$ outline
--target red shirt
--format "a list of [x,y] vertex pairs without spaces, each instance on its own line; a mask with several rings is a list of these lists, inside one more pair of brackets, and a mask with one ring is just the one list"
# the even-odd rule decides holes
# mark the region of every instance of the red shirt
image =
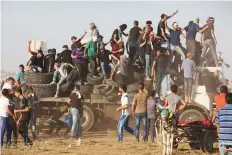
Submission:
[[224,107],[227,103],[226,104],[226,99],[225,98],[226,94],[225,93],[221,93],[217,95],[216,95],[214,99],[216,104],[216,109],[217,111]]

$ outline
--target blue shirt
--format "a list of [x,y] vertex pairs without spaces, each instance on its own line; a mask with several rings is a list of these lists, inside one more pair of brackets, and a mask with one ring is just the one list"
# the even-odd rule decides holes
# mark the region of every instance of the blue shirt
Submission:
[[182,64],[184,71],[184,77],[187,78],[193,78],[193,69],[195,64],[193,60],[188,59],[184,59],[182,63]]
[[18,79],[19,83],[20,84],[21,84],[25,81],[24,80],[23,72],[20,71],[16,73],[16,78]]
[[182,33],[182,31],[180,30],[175,30],[175,31],[171,29],[169,30],[170,34],[170,42],[172,45],[179,46],[180,44],[180,36]]
[[222,141],[231,141],[232,143],[232,104],[227,104],[227,105],[218,111],[216,118],[216,123],[219,124],[220,128],[219,135],[219,140]]
[[195,40],[196,34],[196,33],[200,31],[199,25],[195,23],[192,21],[190,21],[188,26],[185,27],[184,29],[185,29],[187,33],[186,40]]

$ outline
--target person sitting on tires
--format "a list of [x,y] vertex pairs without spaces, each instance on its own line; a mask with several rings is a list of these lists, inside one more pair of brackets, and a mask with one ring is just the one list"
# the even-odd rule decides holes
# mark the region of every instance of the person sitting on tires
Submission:
[[33,55],[30,59],[27,65],[28,67],[28,71],[36,73],[44,71],[43,70],[43,66],[44,68],[43,64],[43,60],[44,62],[43,57],[42,59],[43,54],[42,50],[39,50],[36,55]]
[[96,36],[93,36],[93,38],[90,42],[89,41],[86,45],[84,52],[84,56],[87,57],[90,63],[91,67],[91,73],[93,78],[95,78],[97,75],[97,65],[96,61],[97,53],[97,48],[96,44],[97,38]]
[[48,121],[49,127],[49,131],[46,133],[50,135],[56,127],[56,135],[60,135],[59,131],[63,128],[66,128],[66,131],[64,135],[65,137],[68,134],[71,129],[71,127],[70,127],[63,122],[64,121],[59,120],[67,111],[68,113],[68,109],[67,105],[66,108],[62,111],[61,111],[57,109],[56,110],[51,116]]
[[110,73],[112,69],[114,66],[110,61],[109,57],[111,54],[112,53],[108,50],[105,50],[105,46],[103,45],[101,45],[100,48],[100,50],[98,54],[98,60],[97,58],[98,66],[99,66],[98,69],[100,69],[100,67],[101,67],[103,75],[105,78],[106,79]]
[[[56,71],[55,71],[53,76],[53,80],[50,84],[50,85],[55,84],[57,84],[57,88],[55,96],[56,99],[59,95],[60,91],[61,84],[62,85],[64,83],[67,77],[68,76],[66,67],[65,67],[63,63],[62,65],[59,63],[55,63],[54,67]],[[58,84],[57,82],[58,80]]]

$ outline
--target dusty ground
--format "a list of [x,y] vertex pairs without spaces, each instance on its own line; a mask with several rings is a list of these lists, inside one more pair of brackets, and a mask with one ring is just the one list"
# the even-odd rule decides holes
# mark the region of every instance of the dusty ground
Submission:
[[[81,143],[78,147],[75,140],[71,140],[67,138],[57,137],[49,137],[45,135],[40,135],[40,139],[34,142],[34,145],[31,147],[26,147],[22,145],[22,141],[18,144],[18,148],[11,148],[7,149],[5,147],[2,151],[2,155],[64,155],[62,154],[69,155],[161,155],[160,148],[158,145],[149,142],[145,143],[141,142],[137,143],[133,137],[125,133],[124,143],[117,143],[117,136],[116,131],[105,131],[103,132],[92,132],[84,133],[84,137],[81,142]],[[174,155],[197,155],[204,154],[200,151],[192,150],[189,148],[188,144],[181,144],[178,149],[174,151]],[[212,154],[214,155],[218,155],[218,151]],[[70,148],[68,147],[72,144]]]

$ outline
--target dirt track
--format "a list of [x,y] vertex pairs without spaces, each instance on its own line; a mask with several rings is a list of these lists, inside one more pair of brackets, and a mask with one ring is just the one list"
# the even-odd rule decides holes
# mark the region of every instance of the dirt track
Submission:
[[[39,140],[36,141],[32,147],[26,147],[22,145],[22,140],[18,146],[20,148],[16,149],[11,148],[9,149],[3,149],[2,155],[56,155],[64,155],[62,154],[69,155],[161,155],[160,148],[157,144],[151,143],[150,142],[144,143],[143,142],[137,143],[133,137],[125,133],[124,143],[117,143],[117,136],[116,131],[105,131],[103,132],[92,132],[84,133],[84,138],[81,142],[81,145],[77,146],[75,140],[71,140],[67,138],[57,137],[49,137],[45,135],[41,135]],[[181,144],[178,149],[179,150],[174,151],[174,155],[197,155],[204,154],[200,151],[192,150],[189,148],[188,144]],[[218,155],[218,152],[217,152],[212,155]],[[71,145],[72,144],[71,148],[67,148]]]

